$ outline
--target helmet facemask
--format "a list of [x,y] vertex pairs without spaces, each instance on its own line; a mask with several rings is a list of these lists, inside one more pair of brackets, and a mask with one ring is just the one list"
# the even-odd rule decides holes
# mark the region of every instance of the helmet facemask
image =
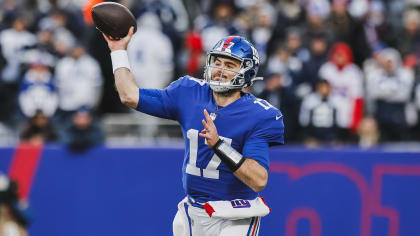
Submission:
[[[215,52],[210,52],[207,57],[206,64],[206,68],[204,74],[205,81],[209,84],[212,90],[217,93],[225,93],[231,90],[239,90],[250,85],[246,83],[244,78],[244,74],[253,68],[253,63],[251,59],[237,57],[229,53]],[[232,59],[240,63],[239,69],[231,69],[226,66],[221,64],[219,58],[225,58]],[[230,80],[226,80],[230,78]]]

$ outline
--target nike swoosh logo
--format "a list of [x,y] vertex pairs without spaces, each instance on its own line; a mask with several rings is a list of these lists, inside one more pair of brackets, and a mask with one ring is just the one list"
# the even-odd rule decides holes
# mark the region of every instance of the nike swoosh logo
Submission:
[[281,117],[282,116],[276,116],[276,120],[279,120]]

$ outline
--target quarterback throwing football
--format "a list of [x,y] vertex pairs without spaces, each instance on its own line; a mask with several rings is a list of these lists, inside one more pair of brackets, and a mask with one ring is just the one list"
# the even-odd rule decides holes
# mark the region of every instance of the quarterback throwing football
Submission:
[[173,222],[173,236],[234,236],[258,235],[261,218],[269,213],[269,208],[258,194],[267,185],[269,164],[269,145],[284,143],[284,130],[283,117],[280,111],[265,101],[241,91],[245,87],[251,86],[255,80],[259,64],[258,52],[248,40],[239,36],[231,36],[221,39],[207,55],[204,80],[185,76],[173,82],[165,89],[143,89],[138,87],[131,73],[126,50],[133,33],[132,27],[127,36],[117,41],[103,34],[110,49],[116,86],[122,103],[137,110],[154,116],[179,121],[185,141],[185,153],[183,165],[183,186],[187,197],[178,204],[178,211]]

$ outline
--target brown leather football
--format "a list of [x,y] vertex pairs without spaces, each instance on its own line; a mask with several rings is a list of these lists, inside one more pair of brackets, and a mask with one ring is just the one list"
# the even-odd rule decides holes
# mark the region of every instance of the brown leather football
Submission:
[[117,40],[126,36],[131,26],[134,26],[134,32],[136,32],[137,28],[136,20],[130,10],[124,6],[118,3],[112,2],[104,2],[95,5],[91,10],[92,18],[97,29],[102,32],[116,40]]

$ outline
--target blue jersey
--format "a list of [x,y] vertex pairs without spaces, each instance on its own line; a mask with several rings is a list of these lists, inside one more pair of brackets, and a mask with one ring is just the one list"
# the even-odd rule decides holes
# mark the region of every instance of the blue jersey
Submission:
[[176,120],[180,123],[185,143],[185,153],[183,167],[183,186],[186,194],[200,202],[217,200],[254,199],[258,194],[233,175],[232,171],[226,166],[206,143],[206,140],[198,135],[204,129],[202,122],[205,117],[202,110],[206,109],[214,120],[219,136],[244,156],[255,160],[268,170],[269,165],[268,150],[269,145],[276,144],[283,144],[284,140],[283,134],[284,130],[283,117],[280,111],[272,106],[264,100],[259,99],[245,92],[242,97],[225,107],[219,108],[214,100],[211,88],[204,81],[186,76],[175,81],[167,88],[163,90],[149,89],[139,89],[140,96],[137,110],[158,117]]

